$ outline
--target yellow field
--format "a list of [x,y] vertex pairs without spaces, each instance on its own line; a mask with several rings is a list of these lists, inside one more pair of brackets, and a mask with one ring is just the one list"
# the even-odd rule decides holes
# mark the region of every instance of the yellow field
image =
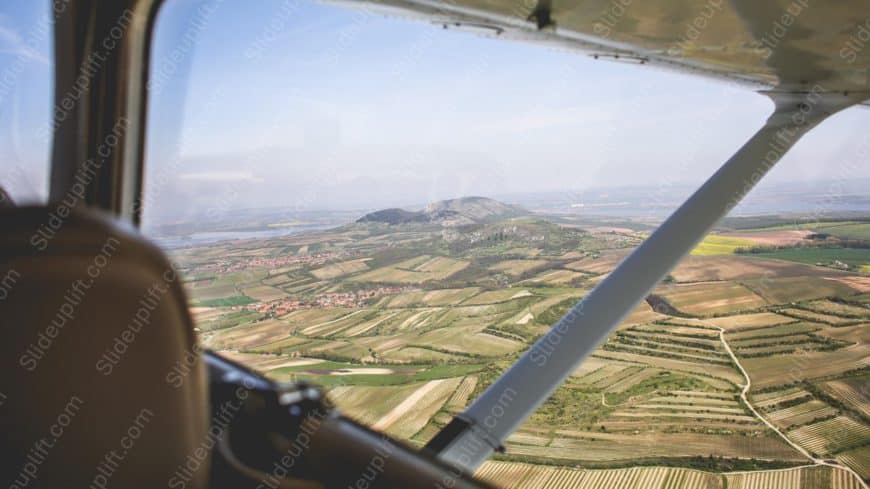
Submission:
[[721,236],[719,235],[708,235],[691,251],[691,255],[700,256],[705,256],[728,255],[733,254],[736,249],[741,248],[748,248],[756,245],[755,242],[747,239]]

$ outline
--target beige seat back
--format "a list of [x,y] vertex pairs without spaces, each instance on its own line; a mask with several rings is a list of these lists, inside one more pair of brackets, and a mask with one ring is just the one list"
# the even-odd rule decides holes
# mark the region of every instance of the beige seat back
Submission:
[[0,209],[0,359],[0,430],[2,434],[4,483],[11,487],[157,487],[200,488],[207,484],[209,453],[207,387],[185,298],[174,269],[160,251],[137,234],[93,213],[66,214],[66,208],[54,206],[47,208]]

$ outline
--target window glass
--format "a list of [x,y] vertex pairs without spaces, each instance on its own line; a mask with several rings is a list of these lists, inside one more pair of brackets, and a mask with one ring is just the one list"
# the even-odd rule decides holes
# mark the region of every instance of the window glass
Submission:
[[[324,387],[342,411],[376,428],[418,444],[430,439],[611,270],[760,127],[772,108],[770,101],[744,87],[497,38],[357,8],[291,0],[250,1],[168,2],[158,20],[151,75],[144,230],[168,251],[183,272],[202,344],[281,380],[307,379]],[[752,487],[781,487],[779,469],[808,463],[795,445],[861,471],[868,467],[867,358],[870,216],[867,110],[854,109],[840,114],[806,137],[620,327],[510,440],[502,459],[518,472],[645,466],[643,479],[721,486],[723,473],[750,471]],[[601,481],[636,476],[614,470]],[[729,474],[728,488],[743,483],[740,474]],[[740,396],[750,376],[749,395]]]
[[46,200],[48,195],[49,168],[52,132],[51,127],[51,106],[53,102],[53,31],[55,16],[60,14],[51,10],[51,3],[47,0],[22,2],[4,2],[0,10],[0,185],[16,203],[40,202]]

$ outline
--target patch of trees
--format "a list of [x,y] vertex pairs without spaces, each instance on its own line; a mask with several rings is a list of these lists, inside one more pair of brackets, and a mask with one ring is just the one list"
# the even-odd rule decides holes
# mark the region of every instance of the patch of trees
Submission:
[[632,329],[627,332],[617,332],[616,336],[623,338],[629,337],[635,339],[635,341],[646,341],[662,343],[667,343],[675,345],[712,351],[716,351],[717,349],[716,345],[707,343],[669,337],[669,333],[665,333],[661,336],[657,336],[654,338],[647,338],[640,336],[635,336]]
[[561,301],[537,315],[535,319],[538,324],[554,324],[566,314],[570,308],[574,306],[579,300],[578,298],[570,298]]
[[[815,249],[839,249],[843,248],[852,249],[870,249],[870,240],[847,238],[833,238],[826,234],[815,234],[807,236],[813,242],[787,245],[759,245],[747,247],[739,247],[734,250],[734,254],[760,254],[788,250]],[[826,238],[810,238],[814,236],[823,236]]]
[[[590,462],[586,461],[578,462],[576,468],[593,469],[613,469],[643,466],[654,466],[697,469],[713,472],[724,472],[778,469],[801,466],[803,462],[791,462],[775,460],[743,459],[735,459],[711,455],[707,456],[631,458],[624,460],[609,462]],[[532,456],[509,454],[503,455],[498,453],[492,458],[495,460],[530,463],[537,465],[550,465],[564,467],[564,460]]]
[[652,307],[655,312],[672,316],[677,317],[689,318],[693,316],[680,312],[663,297],[655,294],[651,294],[646,298],[646,302]]
[[796,406],[812,400],[813,399],[812,394],[808,393],[796,398],[783,401],[777,403],[772,406],[765,407],[765,412],[776,411]]
[[[638,345],[634,345],[630,343],[618,343],[610,341],[604,344],[601,349],[608,351],[618,351],[670,359],[686,361],[689,360],[685,355],[674,352],[669,352],[666,350],[660,350],[653,346],[645,346],[646,349],[638,351],[637,348],[644,348],[644,346]],[[712,358],[704,360],[706,363],[727,366],[731,365],[730,360],[723,360]]]
[[720,223],[718,227],[726,229],[753,229],[766,228],[780,226],[784,227],[788,226],[797,229],[805,228],[823,223],[842,223],[843,221],[866,222],[870,222],[870,217],[859,213],[847,212],[844,212],[826,217],[821,217],[813,215],[789,217],[775,214],[771,215],[743,216],[726,217]]

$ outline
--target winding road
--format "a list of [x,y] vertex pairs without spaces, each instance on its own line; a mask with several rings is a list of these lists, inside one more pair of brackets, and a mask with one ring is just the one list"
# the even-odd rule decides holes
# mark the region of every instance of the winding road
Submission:
[[745,379],[745,383],[741,389],[740,397],[752,413],[769,428],[779,435],[782,439],[792,447],[811,461],[816,465],[823,465],[849,472],[858,480],[865,489],[870,489],[867,484],[859,475],[859,474],[850,468],[836,463],[829,462],[823,459],[816,458],[805,449],[791,440],[781,431],[758,412],[750,402],[747,395],[751,387],[751,380],[748,374],[739,360],[732,350],[725,337],[725,329],[721,327],[716,327],[719,331],[719,337],[725,349]]

